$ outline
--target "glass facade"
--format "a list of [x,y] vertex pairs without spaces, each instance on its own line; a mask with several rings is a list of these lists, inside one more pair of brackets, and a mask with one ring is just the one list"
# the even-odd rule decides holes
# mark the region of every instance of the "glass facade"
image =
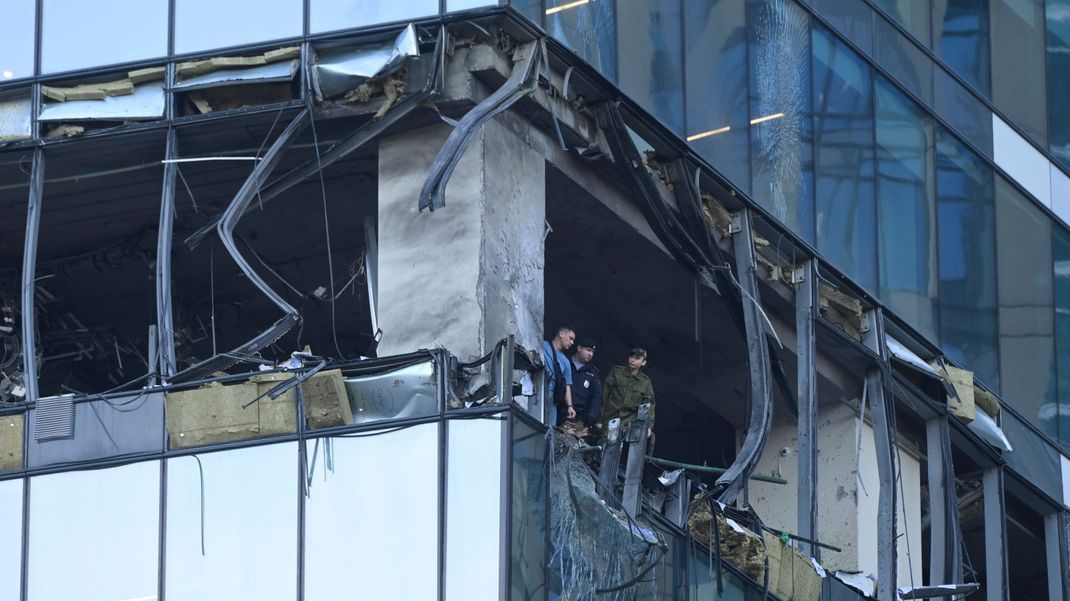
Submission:
[[609,79],[616,82],[617,66],[617,24],[615,2],[599,1],[578,3],[573,0],[545,0],[545,27],[547,31]]
[[303,35],[303,2],[299,0],[233,0],[221,3],[210,0],[175,0],[174,52],[178,54],[298,36]]
[[1065,74],[1070,73],[1070,0],[1046,0],[1046,12],[1047,46],[1046,51],[1048,106],[1054,107],[1049,116],[1050,149],[1053,155],[1065,166],[1070,168],[1070,114],[1060,107],[1070,106],[1070,78]]
[[548,511],[548,459],[544,433],[521,420],[516,420],[512,429],[511,535],[511,587],[509,598],[514,601],[542,598],[547,590],[547,580],[545,567],[548,563],[549,516]]
[[683,61],[680,32],[681,20],[681,0],[630,0],[619,5],[619,83],[622,89],[645,109],[660,119],[678,135],[684,132]]
[[1061,227],[1054,227],[1053,244],[1055,307],[1056,349],[1058,382],[1057,386],[1058,406],[1053,406],[1059,442],[1066,448],[1070,448],[1070,232]]
[[0,514],[6,517],[0,521],[0,599],[9,599],[14,600],[20,598],[22,567],[22,528],[24,479],[0,481]]
[[35,32],[35,0],[10,0],[4,4],[4,18],[5,30],[0,39],[0,83],[10,80],[20,79],[34,75]]
[[988,0],[934,0],[932,16],[933,22],[933,49],[939,57],[959,75],[977,90],[987,94],[990,87],[989,30]]
[[346,0],[308,0],[310,8],[309,17],[309,28],[312,33],[316,33],[386,23],[403,21],[438,14],[439,10],[438,0],[393,0],[386,2],[354,2]]
[[1045,146],[1047,139],[1047,116],[1044,32],[1045,28],[1044,6],[1042,0],[990,0],[991,16],[991,37],[992,99],[996,105],[1029,136],[1041,146]]
[[78,0],[42,0],[41,73],[46,74],[166,56],[168,52],[168,0],[104,0],[89,2]]

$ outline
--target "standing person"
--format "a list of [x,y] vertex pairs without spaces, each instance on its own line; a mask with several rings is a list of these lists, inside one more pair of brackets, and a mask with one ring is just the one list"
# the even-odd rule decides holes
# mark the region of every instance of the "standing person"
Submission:
[[652,435],[654,419],[654,394],[651,379],[642,372],[647,363],[647,351],[640,347],[635,347],[629,353],[627,365],[614,366],[610,371],[604,383],[603,392],[604,399],[601,420],[595,427],[600,428],[611,419],[620,418],[620,431],[624,432],[628,425],[637,414],[639,406],[644,403],[650,403],[648,427],[648,436]]
[[575,339],[574,330],[568,326],[560,326],[551,341],[544,341],[543,351],[545,368],[547,372],[547,399],[551,404],[551,426],[557,426],[559,407],[564,410],[568,419],[575,419],[575,413],[572,403],[572,370],[569,360],[562,352],[572,347]]
[[600,417],[602,402],[602,387],[600,374],[598,369],[592,362],[596,348],[596,341],[588,336],[579,336],[576,341],[576,348],[572,358],[573,381],[572,392],[573,406],[576,413],[576,419],[585,425],[594,428],[595,424],[600,422]]

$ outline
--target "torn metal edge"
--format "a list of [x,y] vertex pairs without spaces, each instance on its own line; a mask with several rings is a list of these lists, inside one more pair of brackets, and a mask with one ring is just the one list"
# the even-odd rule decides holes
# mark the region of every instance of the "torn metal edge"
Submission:
[[25,234],[21,291],[21,322],[23,341],[23,368],[27,402],[35,403],[39,396],[36,348],[35,298],[36,280],[36,261],[43,196],[45,161],[44,148],[38,147],[34,151],[28,202],[27,221]]
[[160,379],[164,384],[176,372],[177,366],[175,353],[171,285],[173,227],[175,215],[175,195],[176,177],[178,165],[172,161],[178,157],[177,132],[172,126],[167,130],[163,183],[157,245],[156,276],[155,280],[157,304],[157,328],[159,360],[157,362]]

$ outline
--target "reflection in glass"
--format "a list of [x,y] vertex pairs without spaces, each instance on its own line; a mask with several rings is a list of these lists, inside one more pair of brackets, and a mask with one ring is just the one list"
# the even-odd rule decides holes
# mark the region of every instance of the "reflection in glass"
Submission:
[[1053,240],[1055,303],[1056,348],[1058,380],[1058,401],[1057,422],[1058,440],[1065,448],[1070,449],[1070,232],[1059,226],[1055,226]]
[[155,599],[158,589],[160,482],[160,463],[153,461],[100,470],[67,472],[34,477],[30,482],[27,591],[29,601],[52,601],[74,599],[81,601],[113,601],[131,599]]
[[1010,412],[1001,412],[1001,427],[1013,450],[1002,454],[1009,466],[1053,498],[1062,498],[1062,483],[1060,455],[1056,448],[1043,439]]
[[987,0],[933,0],[934,52],[961,77],[976,89],[985,95],[989,94],[989,41],[988,4]]
[[998,388],[998,334],[997,327],[995,233],[992,173],[988,166],[943,128],[937,130],[936,173],[939,251],[939,279],[940,339],[942,348],[949,356],[975,373],[978,379],[994,389]]
[[[168,601],[292,600],[297,589],[297,541],[298,453],[296,443],[286,443],[169,459],[167,467],[167,518],[165,588]],[[201,546],[201,486],[204,496],[204,553]]]
[[718,585],[714,569],[711,569],[710,554],[709,550],[693,543],[690,547],[690,566],[688,571],[689,587],[697,593],[691,599],[716,599],[720,601],[745,601],[750,598],[746,586],[742,580],[731,571],[724,570],[721,575],[724,589],[720,595],[717,591]]
[[517,601],[545,598],[547,583],[546,579],[548,523],[547,507],[548,501],[547,442],[544,434],[519,419],[513,418],[512,439],[512,482],[511,585],[510,600]]
[[[389,430],[359,437],[340,437],[319,440],[320,446],[331,445],[318,451],[319,461],[308,465],[311,485],[306,503],[304,580],[306,601],[329,601],[352,597],[356,590],[366,599],[435,599],[438,592],[438,466],[438,424],[425,424],[398,430]],[[313,456],[313,442],[309,442],[309,457]]]
[[936,339],[936,306],[937,286],[935,209],[932,167],[933,136],[931,118],[884,79],[879,77],[876,90],[877,189],[879,234],[880,296],[894,312],[931,339]]
[[875,4],[879,6],[894,19],[902,25],[916,38],[923,44],[927,46],[931,45],[930,38],[930,0],[875,0]]
[[[490,567],[499,565],[501,550],[501,514],[503,445],[502,441],[504,420],[496,418],[482,419],[456,419],[448,422],[448,469],[446,479],[447,487],[445,600],[450,601],[495,601],[499,598],[499,571]],[[479,561],[472,561],[472,557],[479,557]]]
[[872,77],[869,66],[857,55],[825,29],[815,25],[813,32],[813,83],[815,188],[817,249],[835,266],[871,292],[877,291],[876,258],[876,228],[873,142]]
[[682,133],[684,128],[682,47],[680,38],[681,12],[680,0],[631,0],[620,4],[620,38],[629,42],[620,46],[620,60],[619,83],[624,92],[641,106],[663,122],[676,133]]
[[1026,418],[1052,436],[1057,435],[1051,415],[1055,402],[1054,317],[1052,271],[1041,266],[1052,265],[1051,236],[1051,221],[1027,198],[1001,177],[997,177],[995,186],[1000,347],[1000,376],[1002,397]]
[[991,110],[986,106],[964,86],[953,78],[947,70],[937,67],[934,72],[934,98],[933,107],[936,114],[949,124],[954,131],[963,139],[970,141],[984,156],[991,159],[993,155],[993,123]]
[[844,2],[840,0],[814,0],[813,4],[818,12],[830,25],[835,30],[852,42],[865,54],[870,55],[873,51],[873,11],[866,2]]
[[1070,0],[1047,0],[1046,6],[1047,42],[1047,50],[1046,55],[1048,76],[1047,81],[1048,105],[1052,107],[1061,107],[1061,110],[1053,110],[1050,117],[1050,150],[1066,167],[1070,168],[1070,111],[1065,110],[1070,104],[1070,79],[1067,75],[1070,71]]
[[43,0],[42,26],[41,73],[51,73],[133,61],[164,56],[167,52],[168,26],[168,2],[164,0],[99,0],[92,2],[81,0]]
[[298,36],[303,33],[303,3],[299,0],[229,0],[223,3],[212,0],[175,0],[175,53],[185,53]]
[[1044,45],[1045,23],[1042,0],[990,0],[991,50],[991,76],[992,100],[1009,118],[1042,146],[1047,142],[1047,118],[1045,76],[1045,49]]
[[593,0],[580,4],[573,0],[546,0],[545,18],[547,31],[611,81],[617,81],[616,49],[616,18],[613,0]]
[[0,522],[0,599],[19,599],[21,586],[23,493],[24,481],[20,479],[0,481],[0,515],[5,516]]
[[34,64],[35,0],[6,0],[3,6],[4,33],[0,37],[0,84],[10,80],[34,76]]
[[314,33],[400,21],[439,14],[438,0],[394,0],[367,2],[355,2],[351,0],[310,0],[310,31]]
[[697,2],[686,0],[684,4],[685,52],[687,107],[687,138],[692,148],[743,191],[750,191],[747,80],[746,70],[739,67],[746,64],[747,56],[745,18],[745,4],[736,0],[716,0]]
[[750,96],[753,197],[775,217],[808,241],[814,240],[814,214],[812,184],[810,89],[810,42],[808,14],[792,2],[784,0],[750,0],[747,5],[750,48]]
[[933,61],[909,39],[884,18],[875,18],[875,58],[878,64],[886,70],[894,80],[909,91],[926,105],[931,106],[933,95],[932,91]]

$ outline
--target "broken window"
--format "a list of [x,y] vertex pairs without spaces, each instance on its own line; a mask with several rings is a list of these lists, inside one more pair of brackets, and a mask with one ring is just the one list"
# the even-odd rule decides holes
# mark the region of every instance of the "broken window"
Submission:
[[303,2],[299,0],[232,0],[220,3],[209,0],[177,0],[175,4],[174,53],[181,54],[299,36],[303,33]]
[[[149,461],[107,469],[65,472],[30,478],[29,526],[26,591],[28,601],[46,601],[77,598],[87,601],[112,601],[118,599],[151,599],[157,595],[159,572],[160,504],[160,461]],[[72,544],[72,541],[90,541],[92,544]]]
[[315,33],[415,19],[438,14],[439,10],[438,0],[377,0],[369,2],[356,3],[343,0],[310,0],[310,32]]
[[35,313],[38,332],[37,345],[40,396],[74,392],[101,392],[145,376],[154,370],[148,349],[155,347],[149,328],[156,322],[154,279],[164,148],[162,132],[147,132],[97,141],[90,150],[80,141],[57,146],[48,153],[36,258]]
[[292,442],[167,459],[167,473],[165,579],[164,588],[167,599],[186,601],[206,599],[275,599],[292,598],[297,587],[297,484],[299,475],[297,443]]
[[146,0],[135,2],[120,0],[101,0],[90,2],[79,0],[43,0],[42,9],[41,72],[45,74],[160,57],[167,54],[168,26],[168,2],[164,0]]
[[0,94],[0,146],[16,141],[27,139],[32,136],[32,102],[29,90],[16,90],[18,91]]
[[253,106],[259,106],[285,103],[301,97],[297,75],[301,54],[299,46],[291,46],[249,56],[216,57],[179,63],[176,67],[175,83],[173,87],[178,115],[194,115]]
[[[433,599],[437,596],[439,573],[439,498],[436,484],[439,480],[439,425],[424,424],[401,429],[308,441],[307,495],[305,515],[304,598],[310,601],[325,601],[349,596],[358,584],[363,596],[370,599]],[[477,524],[470,531],[452,532],[448,536],[472,536],[484,524]],[[492,569],[497,570],[498,562],[491,562]]]
[[[952,461],[954,466],[955,484],[955,494],[958,504],[959,526],[962,537],[962,557],[961,573],[964,582],[979,582],[982,588],[974,595],[980,598],[986,598],[986,554],[985,519],[984,472],[981,464],[976,461],[957,444],[952,445]],[[998,548],[992,551],[999,554]],[[969,449],[973,444],[967,443]]]
[[35,13],[36,0],[10,0],[4,3],[4,35],[0,37],[0,83],[10,80],[34,76],[35,33],[36,29]]
[[31,153],[6,153],[0,157],[0,404],[26,400],[26,384],[24,380],[24,367],[21,290],[25,235],[29,202],[29,183],[34,157]]
[[22,563],[22,536],[23,496],[24,480],[20,479],[0,481],[0,512],[5,518],[0,524],[0,598],[9,599],[20,599]]
[[42,124],[44,137],[72,137],[88,131],[113,127],[133,122],[158,120],[164,117],[165,107],[164,79],[165,68],[160,66],[140,69],[119,75],[113,74],[101,76],[90,81],[64,82],[60,84],[42,86],[43,101],[38,119]]
[[[1009,598],[1031,601],[1047,601],[1049,598],[1048,565],[1046,533],[1044,515],[1039,512],[1043,506],[1012,494],[1010,488],[1020,486],[1009,477],[1007,481],[1007,492],[1005,496],[1005,505],[1007,576],[1007,583],[1009,590]],[[990,552],[999,552],[996,548]]]

